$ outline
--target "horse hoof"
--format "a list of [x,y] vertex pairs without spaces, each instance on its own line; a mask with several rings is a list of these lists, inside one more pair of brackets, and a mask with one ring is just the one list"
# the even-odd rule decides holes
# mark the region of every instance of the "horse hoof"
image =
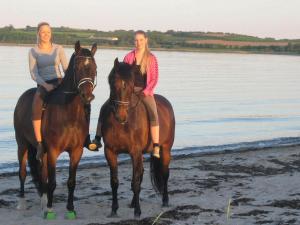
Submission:
[[134,218],[136,219],[140,219],[141,213],[134,213]]
[[140,218],[141,214],[141,210],[139,206],[138,208],[135,208],[134,212],[134,216],[136,219]]
[[56,218],[56,213],[51,211],[48,211],[44,213],[44,219],[49,220],[55,220]]
[[110,218],[118,218],[118,216],[116,212],[111,212],[111,214],[107,217]]
[[169,203],[167,202],[163,202],[162,207],[169,207]]
[[71,220],[75,220],[77,218],[76,213],[76,211],[68,211],[65,216],[66,219]]

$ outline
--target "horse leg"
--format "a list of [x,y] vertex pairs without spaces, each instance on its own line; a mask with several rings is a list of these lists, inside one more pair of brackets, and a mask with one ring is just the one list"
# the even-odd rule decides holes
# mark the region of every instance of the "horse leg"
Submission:
[[47,192],[48,194],[48,170],[47,153],[45,154],[43,154],[42,160],[42,164],[40,165],[41,175],[40,188],[39,188],[41,199],[41,208],[43,212],[46,208],[48,201]]
[[27,148],[18,146],[18,153],[19,169],[19,173],[20,189],[20,193],[19,198],[20,196],[18,207],[17,205],[17,209],[24,209],[26,208],[25,203],[25,195],[24,186],[27,173],[26,172],[26,166],[28,150]]
[[75,149],[77,150],[73,150],[69,155],[70,155],[69,175],[68,184],[67,182],[68,188],[68,197],[67,210],[72,211],[74,211],[74,203],[73,205],[74,197],[74,192],[76,184],[76,174],[78,165],[82,155],[82,149]]
[[[136,198],[135,200],[135,195],[134,195],[131,202],[130,207],[131,208],[135,208]],[[142,166],[142,172],[140,182],[140,186],[141,184],[143,179],[144,169]],[[131,188],[133,191],[134,180],[133,178],[131,184]]]
[[119,184],[118,177],[118,171],[117,156],[114,152],[106,147],[105,148],[105,155],[110,168],[111,183],[112,193],[112,206],[111,217],[113,217],[117,215],[117,211],[119,207],[118,203],[117,192]]
[[36,149],[33,145],[28,145],[28,153],[27,151],[28,164],[30,168],[30,172],[32,177],[32,180],[38,192],[38,193],[41,198],[41,208],[43,212],[46,207],[47,201],[47,180],[48,182],[47,173],[47,154],[44,154],[44,155],[42,159],[42,163],[38,160],[36,158]]
[[163,185],[162,202],[162,206],[164,207],[168,207],[169,205],[168,188],[169,170],[170,158],[170,148],[167,148],[167,146],[162,146],[162,171]]
[[55,154],[55,149],[49,149],[48,152],[48,189],[47,198],[48,196],[47,210],[48,212],[52,212],[53,196],[54,191],[56,187],[56,170],[57,154]]
[[133,197],[131,205],[134,206],[134,216],[136,217],[140,217],[141,213],[140,204],[139,200],[140,200],[139,194],[140,196],[141,185],[143,174],[144,169],[143,168],[143,160],[141,152],[140,154],[139,154],[132,156],[133,171],[132,184],[132,188],[134,196]]

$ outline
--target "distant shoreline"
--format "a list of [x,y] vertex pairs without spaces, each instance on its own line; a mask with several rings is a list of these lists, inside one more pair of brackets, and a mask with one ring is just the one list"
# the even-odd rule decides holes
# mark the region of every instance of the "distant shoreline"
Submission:
[[[276,39],[271,37],[265,38],[261,38],[253,36],[239,34],[219,32],[185,31],[179,31],[169,30],[165,32],[157,31],[147,31],[150,41],[150,49],[157,51],[195,52],[216,53],[259,54],[294,55],[300,55],[300,39]],[[104,31],[86,29],[82,29],[66,27],[52,27],[54,37],[54,42],[60,44],[73,46],[78,39],[83,46],[87,45],[91,46],[93,43],[97,43],[101,49],[131,49],[134,44],[133,40],[134,30],[126,30]],[[14,28],[12,25],[0,28],[0,45],[19,46],[29,46],[22,43],[27,43],[36,44],[36,27],[27,26],[24,28]]]
[[[173,49],[167,48],[156,48],[154,47],[150,50],[157,51],[178,52],[184,52],[205,53],[223,53],[244,54],[259,54],[278,55],[299,56],[300,56],[300,55],[295,53],[281,52],[283,53],[277,52],[271,52],[251,51],[231,50],[218,49],[200,48],[202,49],[176,48],[171,48]],[[23,44],[13,43],[0,43],[0,46],[5,46],[10,47],[8,46],[15,47],[31,47],[35,45],[33,44],[27,44],[21,43]],[[99,46],[98,44],[98,48],[101,49],[123,50],[130,50],[134,47],[125,47],[127,46],[121,47],[117,47],[101,45]],[[73,45],[62,45],[66,48],[73,48]],[[83,45],[85,47],[89,47],[91,46]]]

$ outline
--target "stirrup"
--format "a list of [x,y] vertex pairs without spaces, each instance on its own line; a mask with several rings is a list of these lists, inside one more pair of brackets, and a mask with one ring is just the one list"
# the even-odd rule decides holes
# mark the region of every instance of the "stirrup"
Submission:
[[85,142],[84,143],[84,147],[88,149],[90,151],[98,151],[97,146],[94,144],[93,143],[90,139],[90,135],[89,134],[86,138]]
[[103,147],[102,146],[101,141],[99,141],[95,139],[93,140],[91,140],[93,141],[89,143],[88,148],[90,151],[99,151],[99,148]]

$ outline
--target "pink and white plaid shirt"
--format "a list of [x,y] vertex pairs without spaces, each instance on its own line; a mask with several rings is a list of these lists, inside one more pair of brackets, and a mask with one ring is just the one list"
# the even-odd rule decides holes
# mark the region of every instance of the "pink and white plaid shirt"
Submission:
[[[146,96],[151,95],[152,97],[154,93],[154,89],[158,81],[158,65],[156,57],[155,57],[151,52],[149,61],[150,59],[149,65],[147,69],[147,77],[146,86],[143,92]],[[126,63],[131,64],[135,61],[136,50],[133,50],[130,52],[125,56],[123,61]]]

